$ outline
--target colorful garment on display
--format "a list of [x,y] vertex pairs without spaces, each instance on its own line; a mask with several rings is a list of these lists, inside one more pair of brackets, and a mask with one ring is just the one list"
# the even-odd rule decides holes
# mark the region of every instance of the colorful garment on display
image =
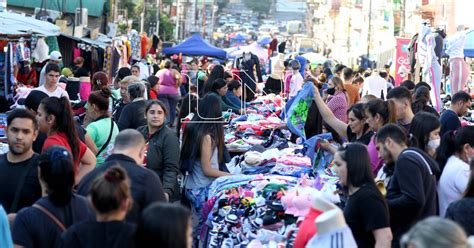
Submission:
[[43,62],[48,59],[49,59],[49,53],[50,49],[48,45],[46,44],[45,40],[46,39],[42,37],[37,40],[36,46],[33,51],[31,56],[35,59],[35,61],[42,63]]
[[133,61],[137,61],[141,59],[141,38],[136,30],[131,30],[128,36],[128,40],[130,41],[131,49],[131,60]]
[[16,61],[20,62],[23,61],[30,61],[31,54],[30,52],[30,48],[27,47],[26,43],[22,37],[16,47]]
[[320,174],[320,172],[324,170],[327,166],[333,159],[332,154],[328,152],[321,148],[321,140],[325,140],[330,141],[332,140],[332,133],[325,133],[314,136],[309,139],[305,141],[304,145],[306,150],[306,154],[311,160],[311,162],[314,172]]
[[441,67],[438,61],[438,59],[435,53],[435,47],[436,45],[433,34],[428,26],[424,26],[420,38],[418,54],[422,62],[423,72],[422,70],[423,77],[426,81],[431,87],[430,95],[433,106],[439,113],[442,107],[442,103],[440,95],[441,85]]
[[300,137],[304,140],[307,138],[305,133],[305,129],[304,129],[308,115],[309,109],[313,100],[314,96],[314,87],[312,83],[305,83],[302,88],[298,93],[292,100],[289,107],[285,118],[287,126],[291,132]]

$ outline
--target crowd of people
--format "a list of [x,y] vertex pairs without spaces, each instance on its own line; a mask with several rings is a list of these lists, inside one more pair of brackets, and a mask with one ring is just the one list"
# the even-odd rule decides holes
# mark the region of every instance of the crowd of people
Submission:
[[[41,74],[38,86],[31,91],[24,101],[25,108],[17,108],[8,113],[6,134],[9,151],[0,156],[0,210],[1,219],[0,231],[8,233],[0,241],[0,247],[189,247],[198,247],[197,229],[207,221],[201,217],[209,186],[217,178],[231,175],[226,166],[230,155],[225,145],[223,112],[231,112],[234,117],[242,114],[250,101],[246,101],[246,88],[229,68],[205,57],[180,64],[168,59],[153,67],[151,76],[143,77],[140,66],[121,67],[113,80],[101,71],[91,76],[83,66],[84,58],[75,58],[73,69],[60,69],[61,53],[53,51]],[[334,156],[335,167],[344,200],[339,204],[358,247],[467,247],[467,236],[474,235],[474,126],[462,119],[472,104],[472,97],[463,90],[451,96],[450,106],[438,113],[430,104],[430,85],[422,82],[415,84],[409,80],[397,82],[385,71],[354,70],[345,66],[328,63],[311,68],[308,62],[299,57],[283,61],[280,71],[272,71],[268,79],[270,83],[257,88],[258,94],[277,94],[287,99],[289,104],[301,91],[305,84],[311,84],[315,91],[308,115],[321,115],[325,129],[335,137],[332,141],[323,140],[321,147]],[[68,92],[61,86],[60,79],[71,76],[90,77],[91,89],[82,103],[70,102]],[[274,84],[276,76],[281,84]]]

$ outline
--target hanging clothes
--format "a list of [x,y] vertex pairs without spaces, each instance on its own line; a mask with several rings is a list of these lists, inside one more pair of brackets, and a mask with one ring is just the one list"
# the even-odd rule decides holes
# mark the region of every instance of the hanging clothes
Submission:
[[30,55],[31,57],[30,48],[28,48],[25,40],[23,39],[25,38],[20,38],[20,39],[16,47],[16,61],[20,62],[23,61],[30,61]]
[[463,90],[467,83],[469,75],[469,67],[464,60],[464,46],[466,37],[466,33],[464,31],[460,31],[455,34],[452,38],[448,39],[446,46],[446,52],[449,56],[450,68],[450,72],[451,96],[458,92]]
[[140,37],[141,47],[141,58],[146,58],[147,52],[147,48],[148,38],[146,34],[147,33],[143,33]]
[[37,40],[36,46],[31,55],[37,62],[42,63],[48,59],[49,59],[49,53],[50,49],[48,45],[46,43],[45,38],[42,37]]
[[436,45],[433,35],[429,27],[423,26],[422,34],[420,38],[419,46],[418,55],[423,66],[422,70],[423,78],[427,83],[431,85],[430,97],[434,108],[435,108],[439,113],[442,107],[442,103],[440,95],[441,85],[441,68],[434,50]]
[[[242,57],[237,58],[236,62],[237,68],[239,68],[240,72],[239,74],[242,81],[242,85],[243,85],[242,89],[245,93],[247,103],[248,102],[253,100],[255,96],[256,88],[256,82],[263,82],[261,70],[259,60],[257,56],[251,53],[246,53],[244,52]],[[256,79],[255,74],[257,77]]]

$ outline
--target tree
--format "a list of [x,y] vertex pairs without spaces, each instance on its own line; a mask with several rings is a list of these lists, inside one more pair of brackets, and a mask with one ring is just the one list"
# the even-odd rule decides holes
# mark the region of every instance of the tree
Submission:
[[253,0],[243,0],[244,5],[248,8],[256,12],[262,13],[264,14],[268,13],[269,10],[271,6],[272,0],[257,0],[259,1]]

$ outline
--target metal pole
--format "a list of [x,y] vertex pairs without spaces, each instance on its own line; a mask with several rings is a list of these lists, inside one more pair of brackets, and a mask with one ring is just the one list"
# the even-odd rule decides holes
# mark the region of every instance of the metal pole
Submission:
[[207,37],[206,36],[206,0],[203,0],[202,14],[203,22],[203,38]]
[[156,12],[156,35],[159,36],[159,32],[160,16],[161,7],[160,4],[160,0],[156,0],[157,9]]
[[141,20],[140,25],[140,33],[143,33],[144,31],[145,19],[146,5],[146,1],[144,1],[144,4],[142,12],[140,15]]
[[176,7],[177,5],[176,12],[176,17],[175,34],[175,40],[178,41],[179,37],[180,20],[180,1],[178,0],[176,0]]
[[405,35],[406,16],[406,0],[402,0],[401,15],[401,29],[400,33],[403,38]]
[[212,18],[211,16],[211,30],[210,39],[208,40],[212,41],[213,39],[214,26],[215,20],[215,10],[216,0],[213,0],[211,10],[212,11],[211,14]]
[[369,19],[368,28],[367,49],[367,59],[369,59],[370,53],[371,34],[371,30],[372,12],[372,0],[370,0],[369,3]]

